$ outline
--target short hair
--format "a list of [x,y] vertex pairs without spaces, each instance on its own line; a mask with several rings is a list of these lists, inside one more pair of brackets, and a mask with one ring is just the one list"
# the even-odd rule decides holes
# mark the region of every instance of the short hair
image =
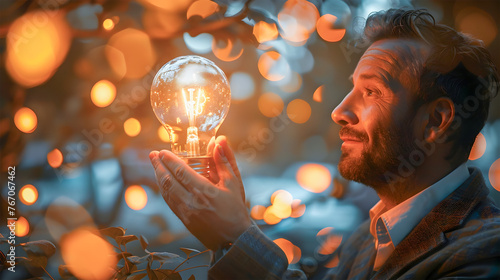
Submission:
[[[368,18],[364,31],[364,39],[371,43],[385,39],[413,39],[422,42],[430,47],[430,53],[423,65],[418,82],[416,107],[441,97],[449,97],[456,107],[454,121],[458,128],[450,134],[448,140],[454,142],[452,154],[457,156],[456,160],[466,161],[476,137],[484,126],[488,116],[490,100],[498,94],[499,76],[489,53],[482,42],[442,24],[436,24],[433,16],[424,9],[414,10],[392,9],[371,14]],[[456,153],[457,149],[463,149],[464,153]]]

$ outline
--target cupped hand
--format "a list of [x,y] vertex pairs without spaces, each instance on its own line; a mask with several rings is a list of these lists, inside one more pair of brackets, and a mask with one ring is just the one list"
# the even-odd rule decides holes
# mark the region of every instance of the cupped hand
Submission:
[[234,242],[251,224],[250,219],[245,203],[243,186],[233,153],[224,136],[220,136],[215,141],[211,141],[209,146],[216,167],[211,169],[210,180],[197,173],[182,160],[171,152],[166,150],[151,152],[149,156],[155,171],[156,177],[162,196],[172,210],[192,234],[196,237],[209,249],[216,250],[228,243]]

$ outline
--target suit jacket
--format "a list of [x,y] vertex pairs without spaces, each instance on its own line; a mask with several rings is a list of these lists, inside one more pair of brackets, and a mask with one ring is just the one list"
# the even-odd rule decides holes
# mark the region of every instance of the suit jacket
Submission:
[[[500,279],[500,211],[488,197],[488,191],[480,171],[472,167],[470,177],[450,195],[442,201],[405,237],[378,271],[373,271],[376,252],[373,237],[369,231],[370,220],[363,223],[336,252],[339,259],[338,266],[328,272],[326,279],[452,279]],[[212,265],[209,271],[209,279],[306,279],[301,271],[287,270],[287,259],[283,252],[255,226],[252,226],[240,237],[225,255]]]

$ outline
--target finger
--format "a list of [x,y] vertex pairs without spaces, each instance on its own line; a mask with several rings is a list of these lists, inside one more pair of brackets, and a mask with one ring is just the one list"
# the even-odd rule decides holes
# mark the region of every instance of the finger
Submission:
[[[209,178],[212,183],[216,184],[219,180],[218,174],[217,174],[215,165],[213,164],[209,164]],[[212,137],[209,142],[207,149],[207,154],[208,156],[213,158],[214,151],[215,145],[215,137]]]
[[158,151],[152,151],[149,156],[152,164],[155,170],[155,174],[158,185],[162,196],[166,202],[175,213],[177,208],[181,205],[184,205],[184,201],[189,201],[191,196],[188,191],[177,182],[174,177],[171,173],[165,166],[160,159]]
[[233,172],[237,179],[239,184],[238,184],[240,189],[239,190],[241,194],[242,200],[245,201],[245,192],[240,172],[238,168],[236,160],[233,152],[229,145],[225,136],[221,136],[216,139],[216,144],[221,146],[222,147],[221,151],[226,157],[232,168]]
[[159,154],[161,161],[173,176],[177,182],[179,182],[182,186],[188,190],[195,188],[201,189],[204,185],[205,186],[209,183],[208,179],[199,174],[190,167],[180,158],[171,152],[166,150],[162,150]]
[[219,136],[216,140],[216,144],[220,145],[222,148],[224,153],[232,168],[235,175],[240,179],[241,179],[241,175],[239,170],[237,164],[234,154],[227,141],[227,138],[224,136]]
[[[233,169],[224,152],[222,146],[217,144],[214,153],[214,160],[222,185],[228,189],[234,188],[231,190],[235,191],[234,187],[240,185],[239,180],[234,173]],[[240,191],[239,189],[236,191]]]
[[155,169],[155,173],[160,186],[162,196],[171,209],[181,220],[186,226],[190,224],[190,216],[196,211],[202,209],[210,209],[210,206],[206,197],[197,189],[193,189],[193,193],[189,191],[176,180],[173,175],[160,158],[160,153],[156,151],[149,154],[150,159]]
[[211,138],[207,147],[207,155],[212,156],[213,154],[213,150],[215,146],[215,136]]

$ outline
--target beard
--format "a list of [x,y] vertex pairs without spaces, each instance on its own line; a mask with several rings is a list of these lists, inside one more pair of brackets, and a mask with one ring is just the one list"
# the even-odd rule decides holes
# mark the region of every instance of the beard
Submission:
[[373,188],[377,191],[388,186],[391,182],[387,174],[397,174],[401,157],[408,158],[411,152],[417,148],[413,135],[413,120],[410,114],[405,120],[398,124],[393,123],[388,127],[379,126],[374,129],[371,146],[368,142],[368,135],[364,133],[355,131],[347,126],[343,127],[340,131],[340,135],[352,136],[361,140],[363,144],[362,148],[361,155],[354,155],[349,151],[343,151],[338,165],[338,169],[340,173],[344,178],[364,184]]

